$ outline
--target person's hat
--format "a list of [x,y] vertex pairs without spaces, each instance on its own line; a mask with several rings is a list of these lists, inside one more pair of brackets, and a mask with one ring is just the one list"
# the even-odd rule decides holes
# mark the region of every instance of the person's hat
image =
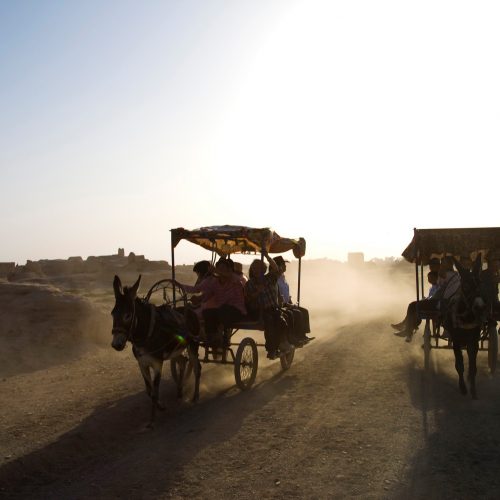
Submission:
[[278,255],[272,259],[274,260],[276,264],[280,266],[286,264],[284,263],[289,263],[289,261],[284,259],[283,258],[283,257]]

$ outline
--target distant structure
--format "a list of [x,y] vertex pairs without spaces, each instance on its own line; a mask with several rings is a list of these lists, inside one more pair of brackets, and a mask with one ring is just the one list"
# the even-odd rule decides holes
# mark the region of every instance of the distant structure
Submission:
[[26,277],[27,274],[38,277],[49,276],[64,276],[76,274],[91,273],[114,272],[130,270],[141,272],[163,272],[170,268],[168,261],[150,261],[143,255],[137,255],[131,251],[127,257],[123,248],[119,248],[117,254],[100,256],[88,256],[86,260],[79,256],[74,256],[70,257],[66,260],[62,259],[44,259],[37,261],[32,261],[28,260],[25,265],[17,265],[11,262],[0,263],[0,278],[6,278],[12,281]]
[[0,278],[5,278],[11,273],[15,271],[16,266],[15,262],[0,262]]
[[356,267],[360,267],[364,265],[364,253],[362,252],[351,252],[349,253],[348,254],[348,264],[351,266]]

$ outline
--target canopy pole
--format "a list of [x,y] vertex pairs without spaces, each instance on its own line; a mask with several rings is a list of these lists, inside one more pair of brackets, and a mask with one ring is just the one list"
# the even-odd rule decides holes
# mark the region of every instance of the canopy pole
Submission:
[[298,270],[298,281],[297,300],[297,305],[300,306],[300,300],[301,282],[301,257],[299,257]]
[[[172,232],[171,235],[171,257],[172,263],[171,261],[172,271],[172,281],[175,282],[175,255],[174,240],[174,236]],[[174,282],[172,287],[173,291],[173,302],[175,306],[176,300],[176,288]]]
[[420,255],[418,241],[417,229],[415,227],[414,229],[414,237],[416,245],[415,269],[416,281],[416,288],[417,302],[417,306],[418,308],[418,303],[420,299],[419,287],[419,283],[418,268]]
[[420,278],[421,286],[422,298],[424,298],[424,277],[423,268],[424,266],[422,261],[420,264]]

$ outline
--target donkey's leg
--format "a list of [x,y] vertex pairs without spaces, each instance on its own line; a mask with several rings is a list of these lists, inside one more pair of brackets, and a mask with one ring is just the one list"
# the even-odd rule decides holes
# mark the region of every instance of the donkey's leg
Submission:
[[141,362],[141,357],[138,361],[139,367],[145,383],[146,391],[149,397],[151,397],[152,393],[152,383],[149,365],[143,362]]
[[473,339],[467,343],[467,350],[469,366],[468,377],[470,385],[471,395],[473,399],[477,399],[477,396],[475,384],[475,379],[477,372],[477,356],[479,348],[479,344],[477,340]]
[[177,362],[179,367],[179,372],[177,382],[177,398],[182,398],[183,390],[183,386],[185,373],[188,360],[182,355],[181,355],[177,358]]
[[464,378],[464,363],[462,351],[460,345],[458,341],[453,341],[453,349],[455,357],[455,367],[459,377],[459,390],[463,395],[467,394],[467,389]]
[[198,357],[198,345],[192,344],[188,346],[188,351],[189,359],[191,363],[195,377],[195,384],[193,397],[192,401],[195,402],[199,400],[199,389],[201,374],[201,364]]
[[163,411],[165,409],[159,402],[159,390],[162,372],[163,361],[156,361],[153,366],[154,374],[153,383],[152,398],[154,405],[154,407],[158,409]]

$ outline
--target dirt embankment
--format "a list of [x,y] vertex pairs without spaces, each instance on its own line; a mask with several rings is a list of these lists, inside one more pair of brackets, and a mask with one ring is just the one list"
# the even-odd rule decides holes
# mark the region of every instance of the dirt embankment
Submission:
[[14,283],[0,282],[0,377],[41,369],[73,359],[92,349],[97,345],[103,345],[110,339],[110,324],[109,313],[86,298],[62,291],[54,286],[29,283]]

